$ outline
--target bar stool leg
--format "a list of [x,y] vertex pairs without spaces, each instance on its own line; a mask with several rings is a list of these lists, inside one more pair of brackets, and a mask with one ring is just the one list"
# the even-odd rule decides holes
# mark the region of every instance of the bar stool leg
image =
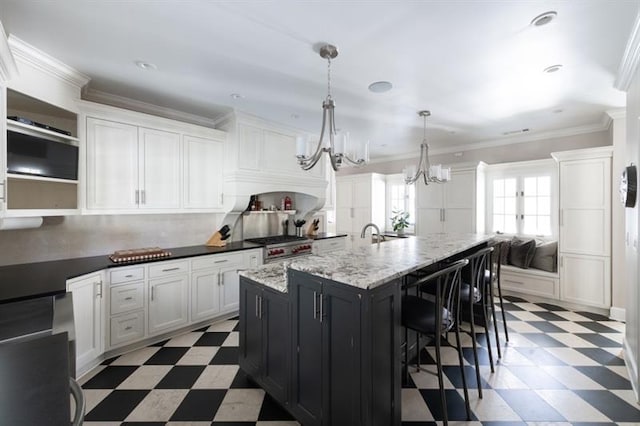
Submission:
[[491,312],[494,329],[496,339],[496,343],[498,358],[501,359],[501,351],[500,347],[498,327],[496,317],[495,303],[493,289],[493,285],[490,281],[489,286],[489,299],[488,301]]
[[[470,326],[470,331],[472,339],[473,351],[474,358],[477,383],[479,398],[483,397],[482,393],[482,389],[480,375],[480,366],[478,357],[476,337],[474,321],[473,300],[472,295],[469,299]],[[473,291],[473,289],[470,290]]]
[[460,335],[459,322],[459,318],[458,318],[455,329],[455,332],[459,363],[461,373],[465,402],[466,416],[467,414],[466,420],[469,421],[471,420],[471,412],[469,400],[469,396],[467,383],[464,368],[464,361],[462,353],[462,348]]

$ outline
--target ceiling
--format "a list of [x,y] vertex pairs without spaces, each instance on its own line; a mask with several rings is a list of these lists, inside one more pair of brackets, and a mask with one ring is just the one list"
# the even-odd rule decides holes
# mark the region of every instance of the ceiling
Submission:
[[[340,54],[331,64],[332,95],[336,103],[337,127],[349,131],[354,141],[370,140],[372,159],[417,154],[422,136],[422,122],[415,112],[430,109],[427,136],[434,151],[446,152],[470,144],[504,139],[525,128],[531,136],[571,128],[581,129],[602,126],[605,111],[625,106],[625,94],[612,87],[639,8],[639,2],[622,0],[538,1],[288,1],[165,1],[3,0],[0,15],[5,30],[91,77],[90,89],[215,119],[233,108],[311,132],[320,132],[321,106],[327,90],[327,62],[318,55],[318,46],[328,42],[338,46]],[[533,18],[547,11],[557,11],[557,18],[543,26],[530,25]],[[380,80],[392,82],[393,89],[385,93],[371,93],[368,84]],[[140,69],[135,61],[153,63],[158,69]],[[543,68],[561,63],[560,71],[545,74]]]

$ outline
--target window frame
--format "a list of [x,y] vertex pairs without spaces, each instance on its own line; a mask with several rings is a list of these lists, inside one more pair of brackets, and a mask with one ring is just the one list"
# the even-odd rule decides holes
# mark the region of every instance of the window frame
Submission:
[[404,181],[404,174],[396,174],[386,175],[385,196],[386,205],[385,208],[385,232],[394,232],[391,222],[391,218],[393,215],[392,211],[391,192],[391,187],[397,185],[403,185],[407,189],[413,186],[413,207],[409,207],[410,201],[410,196],[405,192],[404,206],[403,210],[413,212],[409,219],[410,226],[404,230],[406,234],[415,234],[416,218],[416,194],[415,185],[407,185]]
[[[494,180],[501,179],[515,178],[517,195],[516,200],[516,214],[520,217],[516,220],[516,233],[500,233],[506,236],[517,236],[547,240],[557,239],[559,234],[559,184],[557,163],[552,159],[507,163],[487,166],[486,175],[486,185],[485,190],[486,210],[485,225],[488,232],[493,232],[493,192]],[[520,215],[524,215],[524,199],[526,195],[523,195],[525,178],[550,176],[550,219],[551,235],[524,234],[524,221]]]

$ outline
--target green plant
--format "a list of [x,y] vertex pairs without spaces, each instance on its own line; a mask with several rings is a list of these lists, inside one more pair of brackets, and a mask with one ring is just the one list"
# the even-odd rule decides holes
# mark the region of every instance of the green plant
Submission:
[[391,219],[394,232],[397,232],[404,229],[409,227],[410,223],[408,222],[409,214],[408,212],[401,210],[392,210],[393,215]]

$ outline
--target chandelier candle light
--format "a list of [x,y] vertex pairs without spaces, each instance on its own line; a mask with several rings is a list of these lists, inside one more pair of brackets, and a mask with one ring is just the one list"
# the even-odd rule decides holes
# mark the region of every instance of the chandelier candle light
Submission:
[[420,159],[416,170],[416,166],[409,166],[404,169],[405,181],[406,184],[413,184],[422,176],[426,185],[430,183],[443,183],[449,181],[451,178],[451,168],[444,168],[439,164],[432,166],[429,160],[429,146],[426,137],[426,118],[431,115],[430,111],[424,110],[417,112],[419,116],[423,117],[424,121],[423,132],[423,139],[420,148]]
[[[356,159],[350,158],[347,154],[348,133],[336,130],[334,115],[335,103],[331,96],[331,60],[337,57],[338,53],[337,47],[332,45],[326,45],[321,47],[319,53],[322,58],[327,59],[328,65],[328,89],[327,96],[322,105],[323,113],[322,126],[317,146],[313,154],[307,156],[307,141],[301,137],[297,138],[296,151],[296,157],[300,166],[304,170],[309,170],[315,166],[322,156],[323,153],[328,153],[332,168],[336,171],[345,163],[359,166],[368,163],[368,141],[356,155]],[[325,131],[328,133],[328,143],[323,143]]]

